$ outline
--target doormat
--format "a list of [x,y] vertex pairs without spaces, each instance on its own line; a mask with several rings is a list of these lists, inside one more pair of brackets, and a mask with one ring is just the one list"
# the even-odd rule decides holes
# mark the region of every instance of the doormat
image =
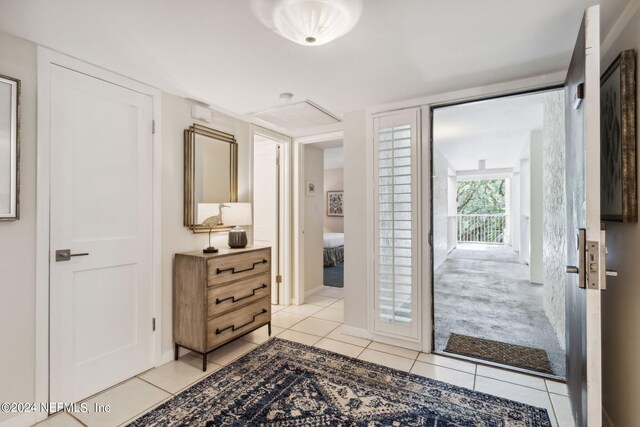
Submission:
[[475,391],[312,347],[280,339],[273,338],[234,362],[221,369],[180,393],[132,423],[129,427],[164,426],[292,426],[474,426],[551,427],[548,410]]
[[449,338],[447,345],[444,351],[512,366],[529,370],[554,375],[546,350],[518,345],[452,333]]

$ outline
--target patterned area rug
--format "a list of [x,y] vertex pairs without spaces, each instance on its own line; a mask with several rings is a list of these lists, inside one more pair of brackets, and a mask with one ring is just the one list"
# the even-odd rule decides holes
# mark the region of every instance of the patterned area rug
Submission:
[[233,363],[211,375],[132,423],[130,426],[252,426],[267,425],[292,426],[552,426],[546,410],[477,392],[304,345],[274,338]]
[[452,333],[449,338],[447,345],[444,351],[481,359],[539,372],[554,374],[546,351],[530,347],[512,344]]

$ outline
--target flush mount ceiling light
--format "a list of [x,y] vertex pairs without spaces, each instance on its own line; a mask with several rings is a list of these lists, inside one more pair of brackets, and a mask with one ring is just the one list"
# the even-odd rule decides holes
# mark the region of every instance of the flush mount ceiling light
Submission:
[[359,20],[362,8],[362,0],[252,0],[252,7],[254,12],[261,22],[270,29],[281,36],[302,45],[309,46],[317,46],[325,44],[349,32]]

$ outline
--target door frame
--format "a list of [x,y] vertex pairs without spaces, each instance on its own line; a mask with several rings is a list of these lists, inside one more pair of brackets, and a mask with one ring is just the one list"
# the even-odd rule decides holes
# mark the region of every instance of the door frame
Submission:
[[[37,142],[36,217],[36,256],[35,262],[36,272],[35,305],[36,316],[35,323],[36,330],[35,351],[35,402],[48,402],[50,383],[49,348],[50,325],[49,316],[49,301],[50,283],[49,278],[50,222],[50,130],[51,72],[53,66],[59,66],[150,96],[152,100],[152,114],[155,125],[155,130],[152,136],[153,149],[152,170],[153,199],[152,248],[152,312],[156,322],[156,328],[152,337],[153,343],[152,358],[153,367],[162,364],[162,305],[161,272],[161,112],[161,91],[157,89],[126,77],[49,49],[37,46]],[[37,421],[46,419],[48,414],[44,413],[36,413]]]
[[[281,144],[282,148],[280,162],[281,172],[283,176],[283,180],[280,184],[281,192],[280,194],[283,214],[280,220],[281,232],[283,236],[279,250],[280,261],[282,265],[281,274],[283,277],[282,286],[284,291],[282,301],[279,301],[281,305],[287,305],[291,304],[292,298],[292,291],[297,281],[293,273],[292,260],[292,233],[293,235],[291,216],[292,218],[292,206],[291,167],[293,139],[288,136],[265,128],[255,124],[250,124],[251,153],[250,157],[251,185],[252,200],[256,200],[253,196],[255,190],[253,185],[254,175],[254,138],[256,134],[267,138]],[[252,204],[252,210],[256,207]]]
[[[430,118],[430,108],[434,106],[464,102],[483,97],[497,97],[527,91],[532,91],[555,86],[563,86],[566,74],[565,70],[552,73],[515,80],[481,86],[374,106],[365,109],[365,135],[367,143],[366,162],[367,183],[364,191],[368,206],[366,219],[368,239],[365,246],[367,275],[365,288],[368,296],[373,294],[375,286],[375,255],[373,251],[373,192],[373,155],[370,149],[373,139],[373,119],[376,114],[393,112],[416,107],[421,107],[421,137],[419,142],[423,148],[421,162],[430,162],[430,148],[424,145],[430,144],[431,127]],[[431,296],[433,291],[430,276],[431,262],[430,257],[423,257],[422,271],[423,275],[421,286],[422,290],[418,308],[423,314],[423,329],[418,343],[395,337],[377,336],[373,330],[374,310],[367,310],[366,329],[344,325],[351,335],[369,339],[374,337],[379,341],[394,345],[404,346],[428,353],[432,352],[431,338],[432,300]],[[425,185],[422,188],[422,224],[431,224],[430,187]],[[428,237],[429,228],[423,226],[423,239]]]
[[300,305],[304,304],[305,296],[304,284],[305,280],[305,271],[304,267],[305,251],[304,229],[305,213],[304,203],[305,199],[305,156],[304,145],[340,139],[344,139],[344,132],[341,130],[298,137],[293,140],[293,166],[295,179],[293,187],[294,199],[294,234],[295,238],[293,260],[295,267],[294,297],[291,302],[296,305]]
[[[428,172],[423,172],[423,176],[429,176],[428,188],[423,194],[428,204],[427,212],[425,213],[429,218],[427,238],[431,238],[434,227],[433,220],[433,153],[434,147],[433,140],[434,118],[434,110],[477,102],[486,101],[508,97],[555,91],[564,90],[564,84],[552,83],[541,87],[517,90],[496,94],[489,94],[448,102],[433,103],[423,107],[423,118],[429,129],[424,141],[428,155],[422,158],[427,161],[422,167],[429,167]],[[425,321],[425,337],[429,342],[430,352],[468,361],[472,361],[477,364],[489,366],[540,377],[556,380],[562,380],[561,377],[490,362],[485,360],[462,356],[451,353],[446,354],[435,351],[435,275],[433,269],[434,250],[433,244],[429,244],[429,260],[429,271],[423,276],[430,289],[429,296],[425,298],[425,306],[429,306],[431,313]]]

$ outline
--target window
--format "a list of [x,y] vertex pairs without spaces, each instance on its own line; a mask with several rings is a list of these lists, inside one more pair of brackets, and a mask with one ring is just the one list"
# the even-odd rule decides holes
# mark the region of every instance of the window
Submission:
[[377,331],[412,337],[417,337],[417,318],[416,314],[418,269],[418,214],[417,205],[419,184],[417,170],[417,111],[410,111],[374,119],[375,133],[374,163],[375,185],[375,214],[376,316],[375,327]]

